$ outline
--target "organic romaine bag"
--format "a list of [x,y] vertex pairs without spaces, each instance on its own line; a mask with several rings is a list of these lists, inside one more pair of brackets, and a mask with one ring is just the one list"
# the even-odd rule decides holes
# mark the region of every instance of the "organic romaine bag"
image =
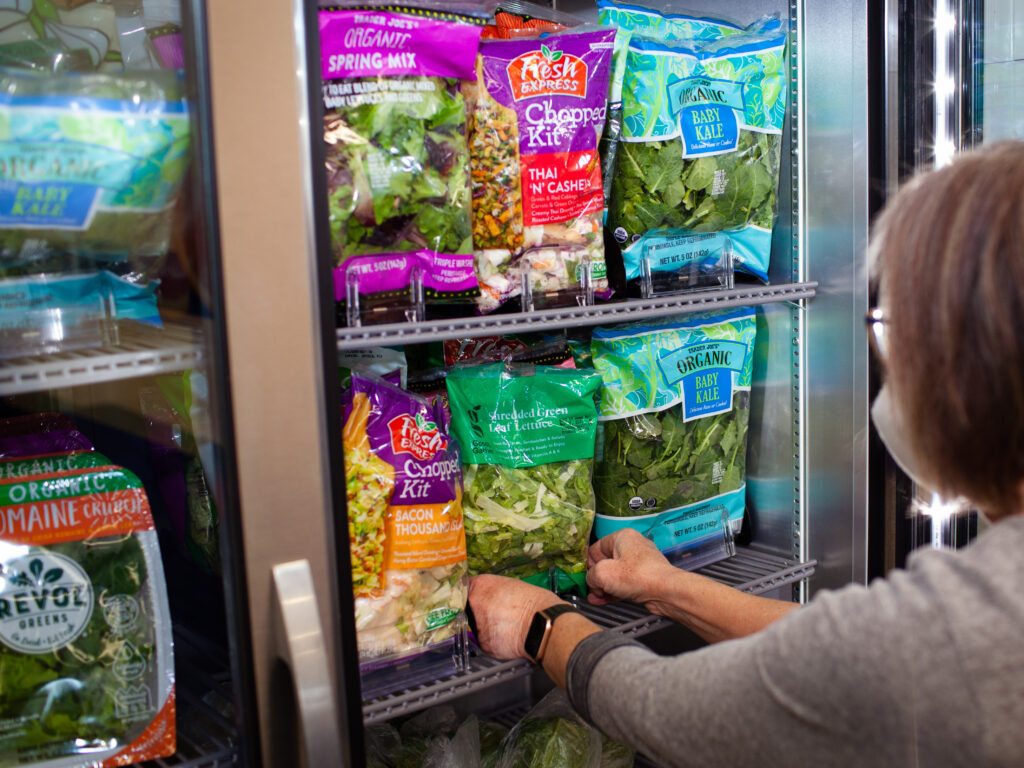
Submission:
[[50,766],[127,765],[175,753],[175,706],[171,627],[159,550],[147,497],[137,477],[126,470],[110,466],[0,480],[0,679],[4,684],[0,703],[0,761],[5,765],[40,764]]
[[746,447],[755,325],[754,309],[744,309],[698,314],[654,325],[631,325],[595,329],[592,338],[593,363],[603,382],[601,405],[602,436],[594,480],[597,503],[596,534],[600,537],[629,526],[649,536],[665,552],[691,547],[705,536],[723,530],[723,514],[738,533],[745,506]]
[[596,396],[601,380],[595,372],[519,364],[494,363],[456,367],[447,377],[453,434],[462,448],[468,558],[471,573],[499,573],[563,587],[585,589],[586,553],[594,516],[594,498],[591,480],[597,418]]
[[[407,297],[418,271],[427,300],[473,299],[478,292],[473,270],[466,112],[460,81],[476,79],[475,60],[488,3],[462,2],[451,8],[438,4],[435,10],[370,3],[361,8],[338,8],[319,11],[329,216],[337,301],[345,301],[347,280],[354,280],[359,291],[393,303],[397,297]],[[476,8],[477,16],[459,11]]]
[[608,226],[622,250],[627,280],[641,276],[645,257],[653,272],[673,272],[718,261],[729,243],[738,268],[767,281],[780,161],[781,135],[786,108],[785,62],[787,34],[776,20],[768,19],[741,32],[713,41],[666,42],[633,35],[627,49],[623,91],[623,122],[609,209]]
[[348,512],[358,648],[363,661],[414,651],[446,640],[456,634],[467,597],[465,532],[463,527],[461,478],[458,446],[449,439],[443,408],[385,381],[352,373],[351,378],[351,404],[344,430]]
[[583,27],[545,35],[540,39],[482,40],[476,82],[465,84],[471,117],[470,144],[474,252],[481,293],[479,306],[484,313],[521,294],[523,259],[533,291],[550,294],[581,289],[583,262],[589,259],[596,296],[609,296],[602,231],[604,200],[598,144],[605,122],[614,30]]

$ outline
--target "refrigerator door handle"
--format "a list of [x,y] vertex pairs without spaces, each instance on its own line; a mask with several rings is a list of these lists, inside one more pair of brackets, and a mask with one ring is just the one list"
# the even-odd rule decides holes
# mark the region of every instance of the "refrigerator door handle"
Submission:
[[336,698],[328,663],[325,641],[319,614],[312,572],[309,562],[304,559],[273,566],[277,623],[277,653],[291,670],[305,765],[310,766],[341,765],[343,761]]

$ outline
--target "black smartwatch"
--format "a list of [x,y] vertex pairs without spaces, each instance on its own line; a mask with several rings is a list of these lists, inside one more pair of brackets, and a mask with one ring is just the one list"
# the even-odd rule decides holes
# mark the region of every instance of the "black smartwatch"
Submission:
[[536,612],[533,617],[524,644],[525,652],[528,658],[536,664],[540,664],[547,646],[553,624],[557,617],[566,612],[580,613],[577,608],[569,604],[557,604],[548,608]]

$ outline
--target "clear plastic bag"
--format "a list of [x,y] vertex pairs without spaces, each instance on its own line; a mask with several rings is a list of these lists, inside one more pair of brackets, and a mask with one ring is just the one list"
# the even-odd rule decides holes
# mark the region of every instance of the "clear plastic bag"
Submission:
[[545,697],[519,721],[502,742],[501,755],[495,768],[590,768],[601,768],[602,752],[602,734],[583,720],[574,710],[565,693],[559,689],[555,689]]

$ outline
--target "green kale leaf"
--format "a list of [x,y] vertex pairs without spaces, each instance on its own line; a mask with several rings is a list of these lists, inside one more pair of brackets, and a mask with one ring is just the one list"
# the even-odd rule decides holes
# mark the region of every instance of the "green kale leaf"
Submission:
[[522,468],[512,468],[493,464],[463,465],[465,492],[463,500],[469,569],[471,573],[497,573],[519,577],[531,576],[556,567],[568,573],[582,573],[585,569],[587,548],[594,517],[594,492],[591,483],[592,459],[579,459]]
[[781,139],[776,135],[741,130],[736,150],[727,154],[684,160],[678,139],[642,143],[624,142],[618,147],[616,171],[609,208],[609,224],[613,231],[622,227],[629,243],[635,235],[643,235],[660,229],[676,229],[694,232],[716,232],[752,224],[770,229],[776,208],[776,191],[780,161]]
[[733,409],[718,415],[685,422],[681,404],[655,414],[645,414],[603,423],[602,452],[593,474],[598,513],[609,516],[633,517],[639,513],[630,507],[629,501],[637,496],[645,502],[644,511],[652,514],[695,503],[740,488],[745,480],[746,443],[749,415],[749,392],[739,391],[734,394]]

